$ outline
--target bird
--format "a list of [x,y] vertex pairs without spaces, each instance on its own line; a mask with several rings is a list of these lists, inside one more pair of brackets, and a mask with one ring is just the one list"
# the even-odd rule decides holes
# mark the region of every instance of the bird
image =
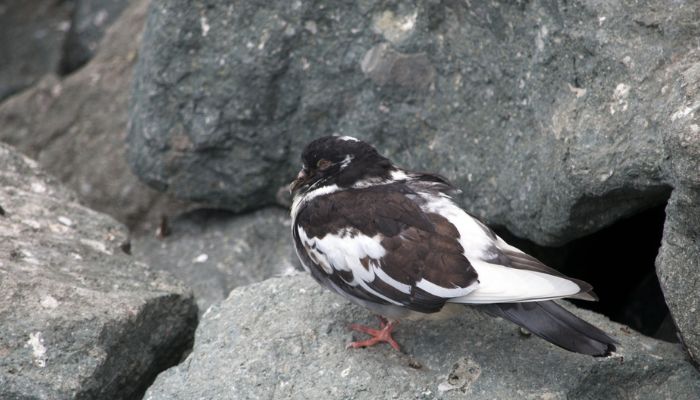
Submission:
[[616,341],[603,331],[566,310],[554,299],[569,298],[597,301],[591,284],[564,275],[506,242],[484,223],[463,209],[454,198],[461,192],[440,174],[410,171],[397,166],[368,143],[350,136],[323,136],[308,143],[301,153],[302,168],[289,186],[292,197],[291,213],[294,247],[304,269],[322,286],[378,315],[380,322],[379,330],[358,324],[349,325],[351,329],[370,335],[369,339],[348,343],[351,348],[367,347],[384,342],[401,351],[392,333],[401,319],[445,318],[455,315],[466,306],[474,307],[490,315],[508,320],[553,344],[569,351],[597,357],[609,357],[616,349]]

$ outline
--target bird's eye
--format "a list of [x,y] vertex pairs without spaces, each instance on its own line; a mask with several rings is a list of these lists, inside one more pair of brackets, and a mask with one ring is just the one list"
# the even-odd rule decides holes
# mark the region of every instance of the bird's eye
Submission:
[[329,160],[321,159],[317,162],[317,168],[320,170],[325,170],[331,166],[333,164]]

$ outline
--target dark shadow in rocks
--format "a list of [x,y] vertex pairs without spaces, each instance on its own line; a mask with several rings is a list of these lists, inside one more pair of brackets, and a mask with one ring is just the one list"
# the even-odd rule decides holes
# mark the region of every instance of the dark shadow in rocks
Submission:
[[655,270],[655,261],[661,242],[665,217],[665,204],[642,211],[633,216],[621,220],[597,232],[570,242],[560,247],[550,247],[540,246],[528,240],[516,237],[504,229],[496,229],[497,233],[507,241],[569,276],[584,280],[592,284],[596,293],[600,297],[600,302],[573,301],[577,306],[601,313],[646,335],[672,342],[677,342],[675,329],[662,293]]

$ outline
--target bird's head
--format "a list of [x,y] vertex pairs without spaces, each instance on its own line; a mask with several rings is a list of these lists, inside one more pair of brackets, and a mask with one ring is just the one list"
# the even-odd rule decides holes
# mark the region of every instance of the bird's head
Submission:
[[302,168],[295,179],[290,185],[290,190],[294,196],[305,193],[311,189],[321,188],[325,186],[336,185],[340,187],[349,187],[361,180],[374,178],[385,179],[389,177],[390,172],[393,167],[391,161],[382,156],[370,145],[360,140],[347,136],[325,136],[317,139],[309,143],[302,152]]

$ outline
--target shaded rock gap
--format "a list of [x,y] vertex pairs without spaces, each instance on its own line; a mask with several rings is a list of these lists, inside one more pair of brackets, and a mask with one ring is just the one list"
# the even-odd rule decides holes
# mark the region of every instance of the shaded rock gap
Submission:
[[496,229],[497,233],[508,242],[533,255],[552,267],[568,275],[591,283],[600,300],[598,302],[572,301],[577,306],[604,314],[614,321],[625,324],[646,335],[672,342],[678,342],[675,329],[656,274],[655,261],[660,247],[666,215],[665,210],[668,196],[663,203],[638,212],[631,216],[621,219],[607,227],[558,247],[541,246],[526,239],[517,237],[503,228]]

